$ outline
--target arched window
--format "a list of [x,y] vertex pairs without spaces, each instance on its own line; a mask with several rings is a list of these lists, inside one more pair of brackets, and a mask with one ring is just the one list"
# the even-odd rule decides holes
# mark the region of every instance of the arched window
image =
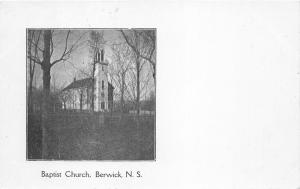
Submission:
[[100,54],[101,53],[97,52],[97,62],[100,61]]
[[104,50],[102,48],[101,53],[101,62],[105,61],[104,60]]

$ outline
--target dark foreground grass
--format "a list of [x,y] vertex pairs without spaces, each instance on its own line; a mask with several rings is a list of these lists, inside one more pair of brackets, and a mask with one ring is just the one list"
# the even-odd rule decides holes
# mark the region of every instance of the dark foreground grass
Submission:
[[[95,115],[75,113],[52,114],[47,125],[49,129],[49,139],[47,142],[49,155],[47,159],[58,160],[155,160],[155,123],[154,116],[141,116],[138,120],[131,115],[115,116],[105,115],[104,123],[99,120],[99,115]],[[29,160],[34,159],[41,159],[42,144],[41,129],[41,121],[40,116],[36,115],[28,115],[27,138],[27,157]]]

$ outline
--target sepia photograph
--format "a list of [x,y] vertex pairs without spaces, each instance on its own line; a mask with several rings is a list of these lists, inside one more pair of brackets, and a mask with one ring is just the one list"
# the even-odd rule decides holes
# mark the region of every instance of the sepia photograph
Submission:
[[84,28],[80,29],[58,28],[26,28],[26,82],[27,92],[26,96],[27,108],[27,147],[26,154],[27,160],[155,160],[156,140],[156,126],[155,121],[156,109],[156,29],[151,28],[137,29],[110,29]]

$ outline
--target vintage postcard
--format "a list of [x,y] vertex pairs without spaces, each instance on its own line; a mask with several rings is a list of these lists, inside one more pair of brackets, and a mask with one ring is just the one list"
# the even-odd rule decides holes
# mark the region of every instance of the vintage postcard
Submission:
[[0,1],[0,161],[0,189],[179,189],[184,188],[199,189],[300,189],[300,15],[300,2],[263,1],[196,1],[188,0],[154,1],[101,0],[82,2],[78,1],[16,2]]

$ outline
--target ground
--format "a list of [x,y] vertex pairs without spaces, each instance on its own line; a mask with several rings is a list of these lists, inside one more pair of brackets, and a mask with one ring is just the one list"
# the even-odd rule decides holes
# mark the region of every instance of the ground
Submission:
[[[47,159],[62,160],[155,160],[155,121],[154,116],[140,116],[139,121],[134,116],[127,114],[122,116],[106,114],[104,123],[99,120],[99,115],[93,115],[85,113],[59,113],[55,114],[52,114],[48,125],[50,137],[48,141],[49,155]],[[28,115],[28,124],[27,131],[28,135],[27,152],[27,159],[41,159],[41,120],[39,115]]]

